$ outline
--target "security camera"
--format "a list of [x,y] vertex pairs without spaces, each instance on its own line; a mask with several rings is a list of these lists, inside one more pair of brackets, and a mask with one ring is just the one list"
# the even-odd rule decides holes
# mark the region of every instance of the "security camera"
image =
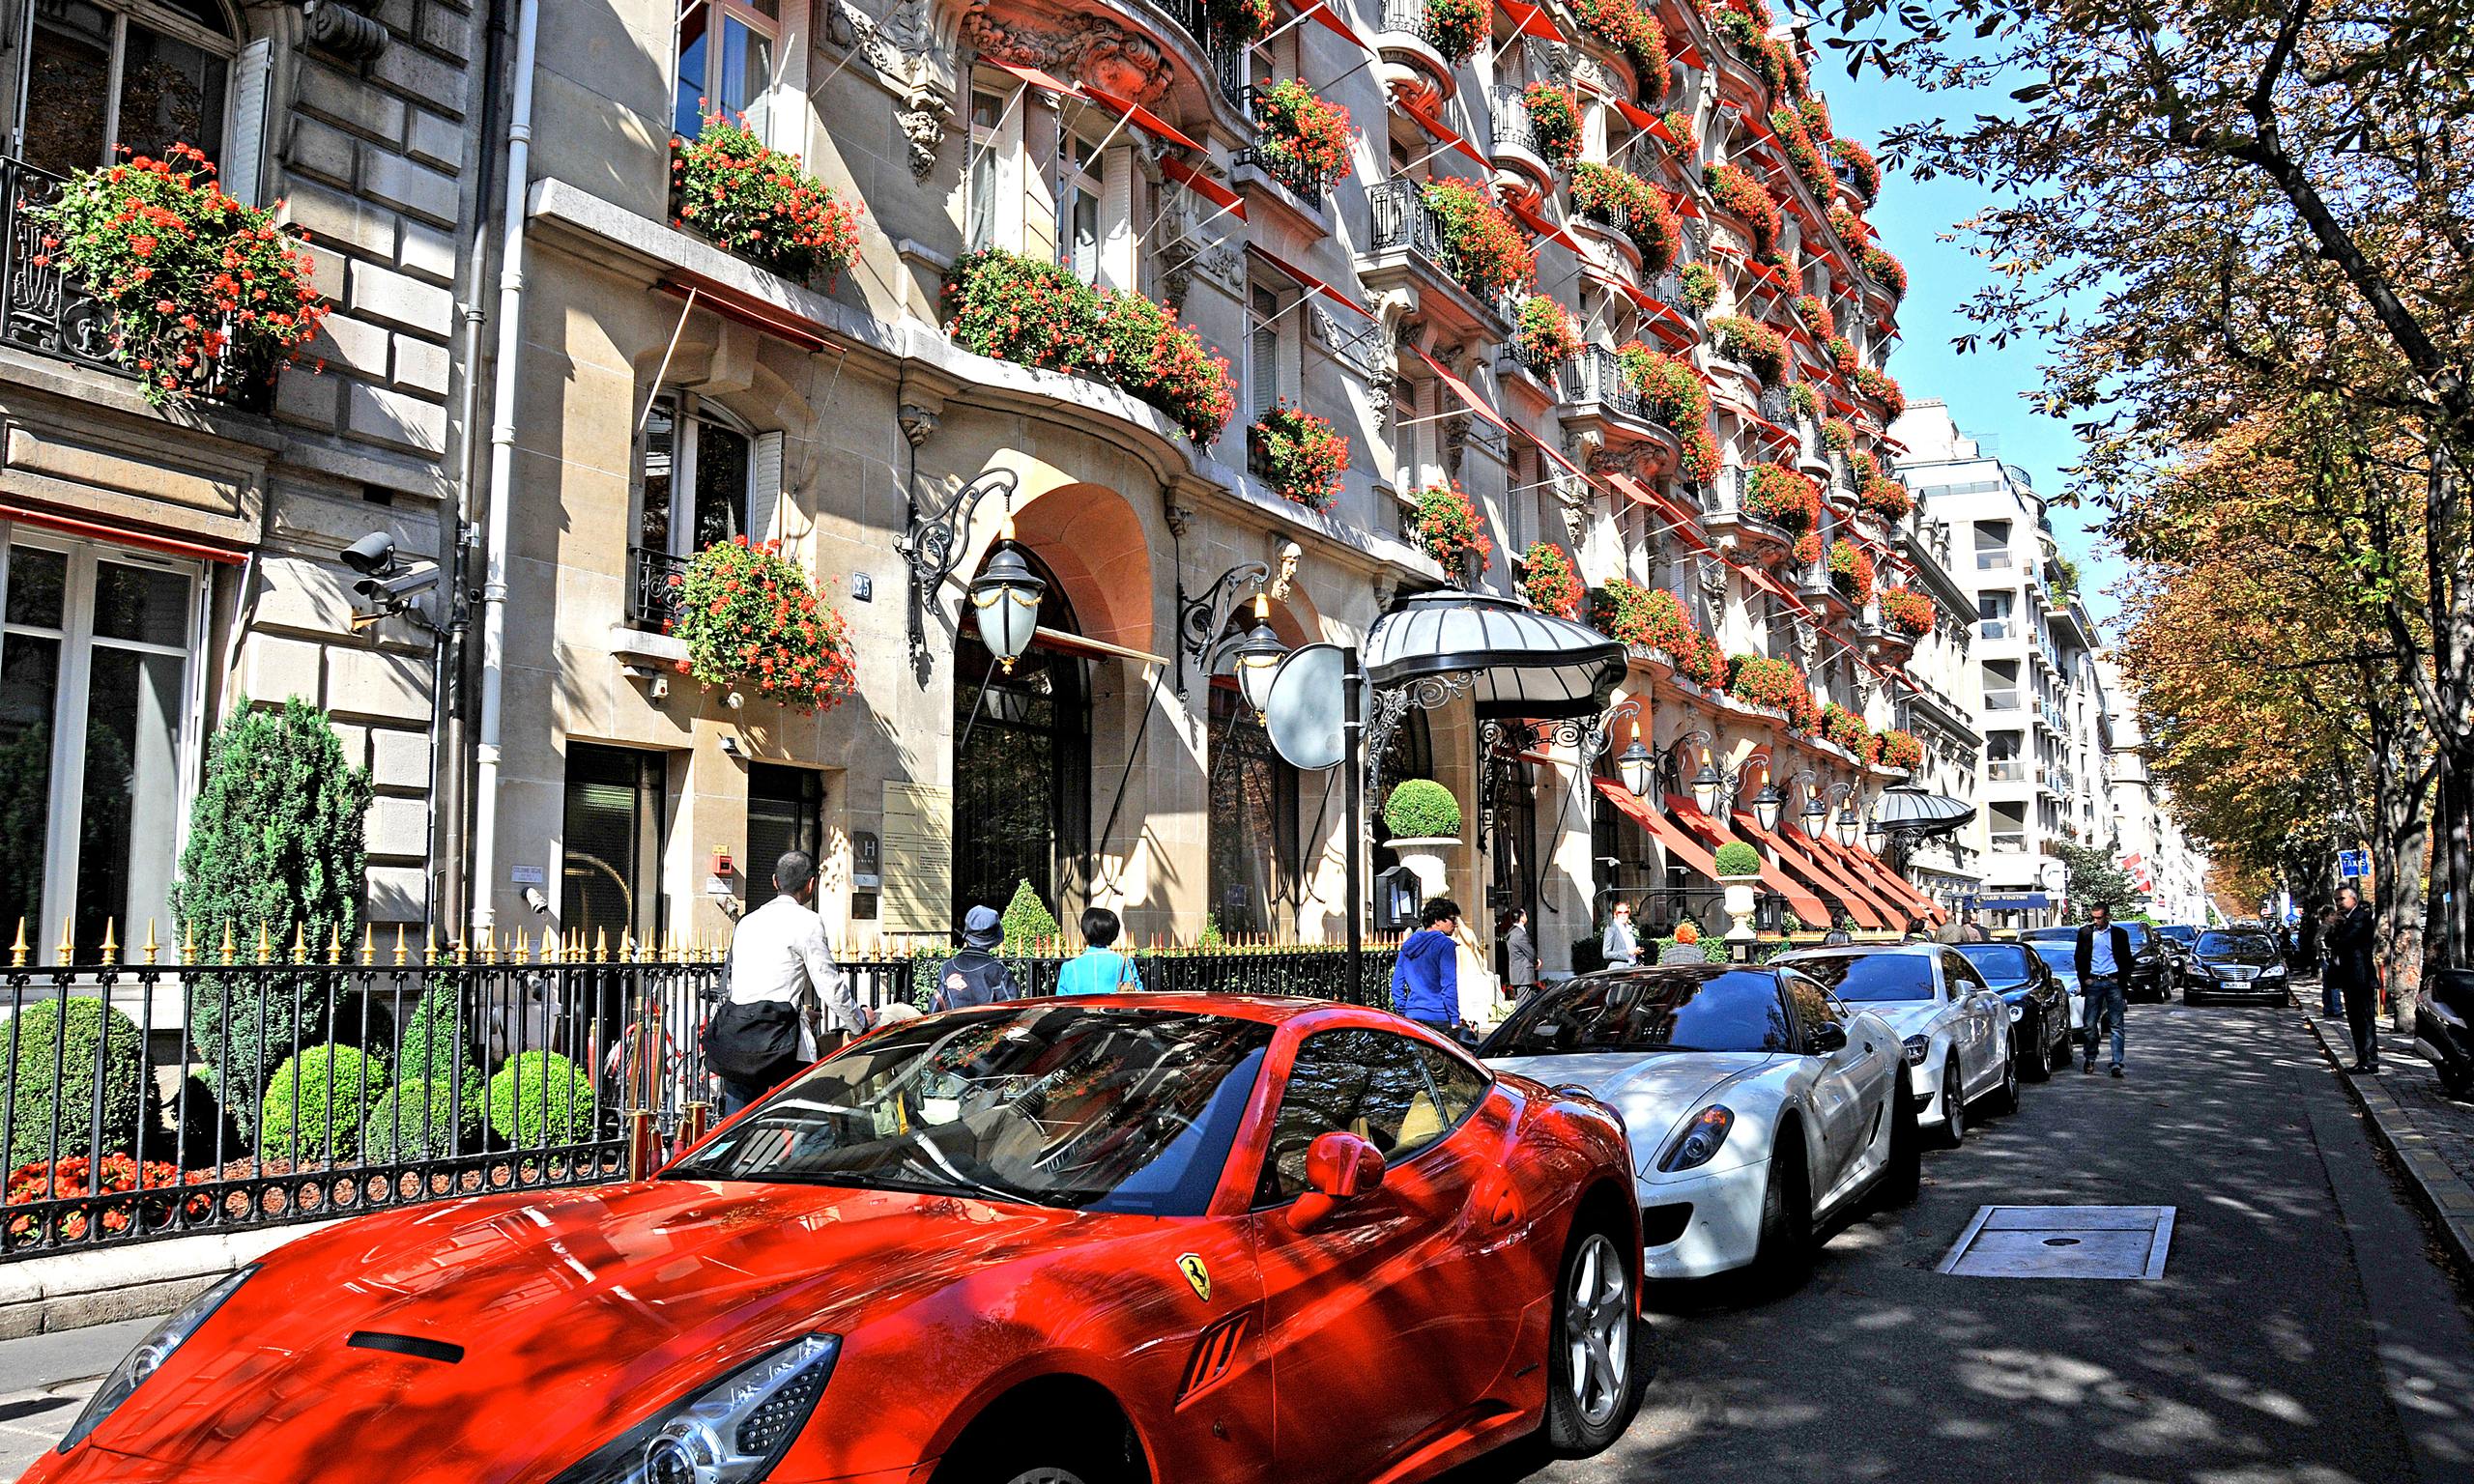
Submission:
[[537,915],[547,915],[550,910],[550,903],[543,893],[537,887],[528,886],[523,890],[523,897],[528,906]]
[[396,556],[395,543],[391,535],[384,531],[376,531],[360,538],[342,551],[341,557],[348,566],[366,577],[382,577],[393,572]]

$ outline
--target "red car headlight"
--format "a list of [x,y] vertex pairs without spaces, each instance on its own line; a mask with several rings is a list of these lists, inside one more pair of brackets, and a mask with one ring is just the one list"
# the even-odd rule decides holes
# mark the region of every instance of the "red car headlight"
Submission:
[[237,1271],[204,1291],[166,1320],[121,1361],[98,1389],[58,1446],[57,1452],[66,1453],[85,1439],[170,1357],[258,1268],[253,1264]]
[[756,1484],[769,1475],[811,1414],[838,1356],[840,1338],[813,1333],[780,1347],[673,1404],[558,1476],[554,1484]]

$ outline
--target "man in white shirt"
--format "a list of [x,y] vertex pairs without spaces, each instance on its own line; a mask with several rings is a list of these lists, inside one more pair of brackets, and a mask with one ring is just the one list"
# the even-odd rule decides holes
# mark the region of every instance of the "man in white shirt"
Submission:
[[728,996],[707,1029],[707,1057],[723,1083],[722,1113],[728,1117],[819,1057],[824,1048],[816,1014],[820,1009],[829,1010],[834,1029],[857,1036],[869,1029],[869,1017],[845,976],[834,964],[820,917],[811,906],[816,888],[815,863],[805,852],[791,851],[781,857],[773,876],[778,895],[749,914],[736,927],[728,961]]

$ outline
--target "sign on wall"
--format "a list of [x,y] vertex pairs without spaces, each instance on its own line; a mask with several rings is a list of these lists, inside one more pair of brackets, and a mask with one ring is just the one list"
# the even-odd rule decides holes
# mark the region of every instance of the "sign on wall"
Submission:
[[951,790],[937,785],[889,782],[884,785],[879,912],[883,933],[949,933],[952,891]]

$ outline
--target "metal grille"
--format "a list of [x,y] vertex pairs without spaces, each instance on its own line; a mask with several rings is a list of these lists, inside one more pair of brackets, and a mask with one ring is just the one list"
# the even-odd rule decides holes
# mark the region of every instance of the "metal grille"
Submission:
[[639,625],[665,629],[677,615],[679,600],[672,578],[683,578],[693,559],[633,546],[629,547],[628,620]]

